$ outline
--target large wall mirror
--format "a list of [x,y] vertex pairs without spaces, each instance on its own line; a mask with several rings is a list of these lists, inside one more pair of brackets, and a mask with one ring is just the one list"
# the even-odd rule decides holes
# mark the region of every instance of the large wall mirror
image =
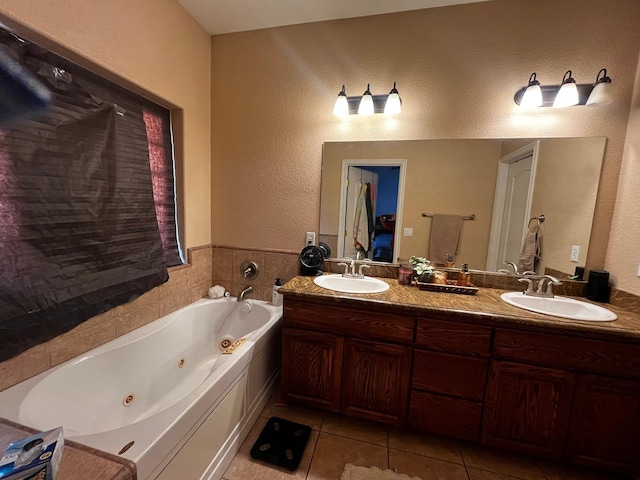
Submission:
[[[584,266],[586,262],[606,137],[581,137],[576,138],[539,138],[328,142],[323,145],[321,200],[319,239],[330,246],[334,257],[353,255],[354,230],[359,230],[353,216],[362,209],[363,203],[358,194],[371,187],[374,201],[370,211],[375,233],[366,253],[367,257],[377,261],[394,262],[414,255],[428,257],[433,214],[464,216],[454,260],[458,267],[465,261],[473,269],[494,271],[506,267],[505,261],[516,262],[528,231],[537,230],[541,257],[536,263],[536,271],[541,274],[547,269],[572,275],[576,266]],[[540,224],[529,220],[543,215],[545,220]],[[515,210],[520,210],[520,217],[508,215]]]

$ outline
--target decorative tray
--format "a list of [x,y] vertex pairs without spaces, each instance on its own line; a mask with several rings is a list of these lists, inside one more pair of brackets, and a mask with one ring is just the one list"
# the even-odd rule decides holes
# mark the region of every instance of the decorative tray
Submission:
[[418,281],[415,282],[420,290],[432,291],[446,293],[464,294],[469,295],[474,295],[478,292],[479,288],[471,284],[467,286],[460,286],[456,284],[456,281],[451,281],[451,280],[446,282],[448,284],[425,283]]

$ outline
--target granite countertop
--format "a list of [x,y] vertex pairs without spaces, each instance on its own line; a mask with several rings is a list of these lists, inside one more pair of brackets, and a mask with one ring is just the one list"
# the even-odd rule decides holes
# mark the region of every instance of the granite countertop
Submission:
[[[136,468],[134,463],[129,460],[86,446],[65,439],[62,461],[55,480],[136,480]],[[11,442],[20,440],[37,432],[38,431],[0,418],[0,452],[4,452]]]
[[[376,310],[402,312],[442,319],[449,318],[498,326],[524,326],[538,330],[599,338],[615,339],[623,341],[640,342],[640,316],[634,312],[608,304],[593,303],[604,307],[615,313],[618,317],[615,321],[605,322],[576,321],[532,312],[509,305],[500,299],[500,295],[508,290],[489,288],[480,288],[476,295],[471,295],[425,291],[419,289],[415,286],[401,286],[395,279],[379,278],[390,285],[389,290],[376,294],[349,294],[325,289],[316,285],[311,277],[297,276],[281,287],[279,292],[290,298],[304,298],[315,303],[320,302],[328,302],[341,305],[365,308],[372,307]],[[586,298],[577,298],[582,301],[589,302]]]

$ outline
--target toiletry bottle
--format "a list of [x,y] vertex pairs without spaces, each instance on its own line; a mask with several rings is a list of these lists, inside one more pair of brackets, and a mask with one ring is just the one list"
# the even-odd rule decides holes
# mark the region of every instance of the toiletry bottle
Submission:
[[455,267],[455,264],[454,259],[452,254],[447,254],[447,259],[444,264],[445,268],[451,268]]
[[272,300],[272,304],[275,306],[281,306],[283,297],[278,292],[278,291],[282,284],[281,285],[281,280],[280,278],[276,278],[275,283],[273,289]]
[[468,270],[468,264],[464,262],[461,270],[458,274],[458,278],[457,283],[458,286],[469,286],[470,281],[470,277],[471,275]]

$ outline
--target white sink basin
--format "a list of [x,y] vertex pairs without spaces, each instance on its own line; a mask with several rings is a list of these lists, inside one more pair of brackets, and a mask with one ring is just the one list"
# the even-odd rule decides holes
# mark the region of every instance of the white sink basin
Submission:
[[502,300],[511,305],[534,312],[544,314],[575,320],[594,321],[614,321],[617,317],[614,313],[602,307],[589,303],[565,297],[561,297],[545,298],[525,295],[521,292],[509,292],[501,295]]
[[315,276],[314,283],[320,287],[335,291],[347,293],[354,293],[367,294],[384,292],[389,289],[389,285],[381,280],[372,277],[356,278],[343,277],[341,274],[333,274],[329,275]]

